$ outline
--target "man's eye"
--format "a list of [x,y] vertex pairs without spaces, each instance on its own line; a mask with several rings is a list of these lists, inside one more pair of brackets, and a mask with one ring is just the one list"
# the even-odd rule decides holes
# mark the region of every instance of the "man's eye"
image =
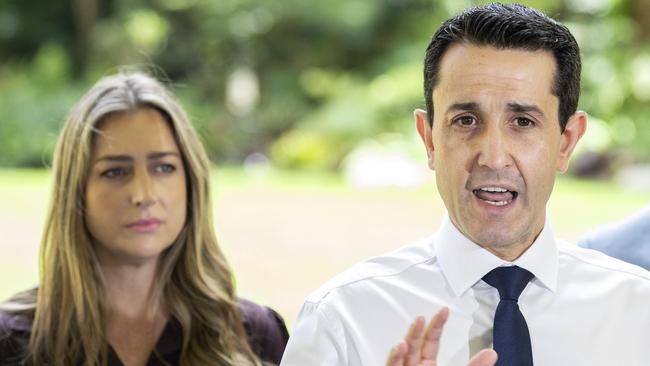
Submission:
[[526,128],[528,127],[532,127],[536,124],[531,119],[522,117],[520,117],[515,119],[515,122],[518,127],[522,127]]
[[128,174],[127,170],[123,168],[112,168],[103,172],[101,175],[108,178],[117,178],[125,176]]
[[169,164],[161,164],[157,166],[156,167],[156,171],[162,173],[170,173],[175,171],[176,169],[177,168],[173,165]]
[[472,116],[462,116],[457,118],[452,122],[455,122],[453,123],[462,127],[469,127],[473,126],[477,124],[476,118]]

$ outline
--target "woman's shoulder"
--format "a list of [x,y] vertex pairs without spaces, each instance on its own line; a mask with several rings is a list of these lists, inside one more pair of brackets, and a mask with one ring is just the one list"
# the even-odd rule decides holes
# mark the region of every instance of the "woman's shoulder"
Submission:
[[0,308],[0,336],[4,335],[8,333],[24,332],[28,332],[31,330],[32,322],[32,318],[24,315],[17,314],[7,310]]
[[6,310],[0,309],[0,365],[6,366],[13,365],[20,365],[27,352],[31,329],[32,319],[28,316],[16,314]]
[[242,317],[243,324],[248,338],[249,343],[254,352],[264,361],[279,364],[281,358],[287,343],[289,336],[286,326],[282,317],[275,311],[268,307],[259,305],[248,300],[239,298],[238,303]]

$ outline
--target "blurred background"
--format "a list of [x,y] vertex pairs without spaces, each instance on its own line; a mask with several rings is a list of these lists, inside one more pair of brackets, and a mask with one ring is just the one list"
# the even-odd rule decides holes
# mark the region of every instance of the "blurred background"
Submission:
[[[57,134],[71,106],[99,77],[119,71],[124,65],[145,70],[166,82],[181,99],[215,164],[214,177],[217,236],[232,263],[241,295],[277,308],[291,325],[305,296],[335,274],[358,261],[433,233],[445,212],[426,166],[425,153],[413,127],[412,110],[424,106],[421,74],[424,51],[433,32],[448,16],[482,1],[436,0],[62,0],[58,1],[4,0],[0,1],[0,300],[37,283],[39,242],[49,195],[49,166]],[[650,0],[546,0],[524,2],[567,24],[580,44],[583,58],[581,108],[590,114],[589,128],[579,147],[570,172],[560,178],[548,208],[557,234],[573,241],[591,227],[627,216],[650,201],[650,128],[646,127],[650,100]]]

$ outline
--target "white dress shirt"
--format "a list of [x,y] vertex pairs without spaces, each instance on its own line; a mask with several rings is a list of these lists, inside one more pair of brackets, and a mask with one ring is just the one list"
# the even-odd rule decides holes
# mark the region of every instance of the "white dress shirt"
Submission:
[[536,275],[519,297],[519,306],[528,324],[535,366],[650,366],[650,272],[591,250],[576,247],[555,238],[548,222],[532,246],[514,262],[505,262],[463,236],[446,216],[437,234],[431,238],[358,264],[334,278],[307,298],[300,312],[282,360],[281,366],[340,365],[383,366],[390,350],[402,340],[417,315],[424,315],[428,319],[444,306],[450,307],[450,316],[443,332],[438,360],[441,366],[465,366],[472,355],[484,348],[491,347],[493,319],[499,297],[496,289],[482,281],[482,277],[497,266],[516,265],[526,269]]

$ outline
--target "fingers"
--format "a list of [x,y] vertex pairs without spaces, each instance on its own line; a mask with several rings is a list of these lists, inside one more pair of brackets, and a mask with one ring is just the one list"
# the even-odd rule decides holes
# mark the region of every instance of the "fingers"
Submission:
[[[436,360],[439,349],[441,336],[444,327],[449,315],[449,309],[445,307],[435,314],[425,329],[425,318],[419,315],[411,325],[404,339],[396,347],[392,349],[388,357],[386,366],[406,366],[429,365],[436,365]],[[490,363],[490,355],[484,355],[477,358],[476,364],[470,366],[494,366]]]
[[420,360],[421,348],[423,341],[423,337],[425,324],[425,320],[423,316],[418,316],[411,326],[405,338],[406,343],[408,347],[406,357],[405,356],[406,365],[417,365]]
[[492,349],[484,349],[476,354],[473,358],[469,361],[468,366],[495,366],[497,359],[497,353]]
[[426,329],[424,341],[421,350],[421,356],[423,360],[436,360],[439,349],[442,332],[449,315],[449,309],[444,306],[438,313],[434,315]]
[[424,317],[418,316],[411,325],[403,341],[402,341],[390,352],[387,362],[387,366],[401,366],[418,365],[420,360],[420,351],[423,340],[425,322]]
[[405,341],[401,341],[397,346],[392,349],[390,353],[387,361],[385,366],[403,366],[405,361],[406,352],[408,347]]

